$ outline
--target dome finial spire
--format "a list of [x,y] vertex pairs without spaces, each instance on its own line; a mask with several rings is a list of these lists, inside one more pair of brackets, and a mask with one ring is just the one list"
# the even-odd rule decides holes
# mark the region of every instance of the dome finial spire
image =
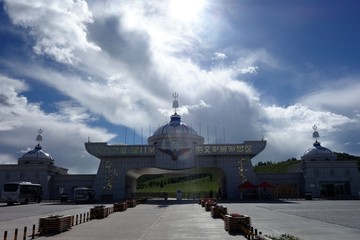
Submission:
[[38,143],[39,146],[40,144],[40,143],[42,140],[42,135],[41,135],[43,131],[44,130],[40,129],[38,131],[38,136],[37,134],[36,140]]
[[317,126],[315,125],[312,127],[314,131],[313,134],[313,139],[314,137],[317,143],[317,139],[320,137],[318,132],[317,131]]
[[173,103],[173,107],[175,112],[175,116],[177,114],[176,110],[177,110],[178,107],[179,109],[179,105],[177,100],[178,96],[179,95],[175,92],[173,95],[174,98]]

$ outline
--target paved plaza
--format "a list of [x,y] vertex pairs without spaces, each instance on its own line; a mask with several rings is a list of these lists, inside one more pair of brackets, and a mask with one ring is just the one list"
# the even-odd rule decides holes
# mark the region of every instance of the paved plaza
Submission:
[[305,240],[318,240],[359,239],[360,235],[360,201],[327,201],[320,200],[316,201],[292,201],[280,203],[256,203],[238,204],[232,203],[226,204],[230,212],[238,212],[252,216],[252,222],[254,227],[259,229],[269,235],[278,235],[282,233],[286,233],[300,237]]
[[[111,214],[105,219],[89,221],[75,226],[70,230],[57,235],[37,237],[39,239],[122,239],[135,240],[140,239],[144,240],[169,239],[246,239],[240,235],[230,235],[224,229],[224,222],[220,219],[213,219],[196,201],[149,201],[134,208],[129,208],[125,211]],[[252,226],[265,234],[277,236],[281,234],[286,233],[297,236],[304,240],[320,240],[359,239],[360,233],[360,201],[333,201],[315,200],[313,201],[296,201],[263,203],[259,202],[246,203],[224,202],[218,204],[227,207],[229,213],[239,213],[251,216]],[[8,239],[13,239],[13,230],[18,227],[20,233],[24,226],[31,228],[32,224],[37,224],[39,218],[53,214],[75,215],[88,211],[93,205],[76,205],[53,203],[43,203],[8,207],[3,205],[0,206],[0,233],[2,237],[4,230],[8,231]]]

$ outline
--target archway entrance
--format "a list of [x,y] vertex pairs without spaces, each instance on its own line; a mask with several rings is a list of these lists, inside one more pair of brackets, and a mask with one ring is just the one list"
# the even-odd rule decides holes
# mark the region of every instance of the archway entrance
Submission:
[[226,178],[225,174],[220,168],[195,168],[183,170],[168,170],[152,168],[146,168],[142,169],[134,169],[127,172],[127,187],[128,191],[127,193],[128,197],[154,198],[175,199],[197,199],[201,197],[221,197],[223,190],[225,187],[224,179]]
[[[97,195],[103,196],[108,195],[112,196],[114,200],[132,197],[137,192],[137,179],[143,175],[150,174],[161,174],[171,179],[176,178],[190,178],[206,174],[214,180],[214,176],[218,176],[217,190],[216,191],[230,199],[235,199],[239,197],[239,191],[238,187],[243,178],[256,183],[257,179],[252,167],[251,160],[254,157],[264,149],[266,145],[266,141],[262,140],[256,141],[245,141],[244,143],[226,144],[204,144],[204,138],[197,133],[192,127],[187,125],[181,121],[181,117],[177,114],[176,110],[178,107],[177,94],[174,94],[174,103],[173,101],[174,114],[170,116],[170,122],[158,128],[153,135],[148,138],[148,145],[109,145],[106,143],[85,143],[86,150],[101,160],[96,178],[94,184]],[[216,194],[214,189],[209,188],[209,194]],[[198,192],[197,189],[186,190],[194,193]],[[238,173],[243,171],[242,176]],[[163,178],[163,189],[165,184]]]

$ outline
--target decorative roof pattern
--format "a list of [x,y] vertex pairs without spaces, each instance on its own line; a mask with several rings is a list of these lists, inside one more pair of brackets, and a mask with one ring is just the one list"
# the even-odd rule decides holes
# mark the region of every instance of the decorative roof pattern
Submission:
[[306,160],[314,161],[317,160],[336,160],[336,154],[335,154],[330,150],[329,149],[322,146],[321,145],[317,140],[320,136],[318,132],[317,131],[317,127],[315,124],[313,127],[314,132],[313,133],[313,138],[315,138],[315,141],[312,147],[305,152],[301,159]]
[[24,154],[22,158],[40,158],[49,159],[53,160],[52,156],[48,153],[42,150],[42,148],[39,144],[32,150],[31,150]]
[[187,125],[181,121],[181,116],[177,114],[176,109],[179,108],[179,104],[177,100],[178,94],[174,93],[173,97],[174,97],[173,105],[174,111],[174,115],[170,116],[170,120],[168,124],[163,125],[156,130],[153,135],[148,138],[149,145],[155,145],[159,146],[162,145],[162,150],[166,149],[171,148],[171,152],[174,149],[178,149],[182,148],[183,150],[191,148],[195,144],[203,144],[204,140],[193,128]]
[[18,159],[18,163],[21,164],[30,164],[28,163],[36,164],[40,163],[42,164],[46,163],[49,164],[53,164],[54,160],[50,154],[42,150],[40,143],[42,140],[42,134],[43,130],[41,129],[38,130],[38,136],[37,134],[36,140],[38,143],[33,150],[31,150],[25,153],[22,157]]
[[304,155],[321,154],[333,154],[333,152],[329,149],[322,146],[321,146],[320,142],[318,142],[316,141],[313,145],[313,147],[312,147],[306,151]]
[[172,134],[180,133],[181,134],[185,134],[198,135],[196,131],[191,127],[182,122],[181,123],[181,119],[180,115],[175,114],[170,117],[170,122],[158,128],[153,135]]

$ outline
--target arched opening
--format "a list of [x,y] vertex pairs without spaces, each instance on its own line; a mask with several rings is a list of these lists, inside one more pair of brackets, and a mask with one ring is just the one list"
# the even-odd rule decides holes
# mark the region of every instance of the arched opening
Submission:
[[142,169],[133,169],[128,171],[126,179],[126,193],[128,197],[157,198],[177,198],[181,197],[181,199],[197,199],[201,197],[216,197],[220,198],[225,189],[225,174],[220,168],[195,168],[180,170],[167,170],[155,168],[144,168]]

